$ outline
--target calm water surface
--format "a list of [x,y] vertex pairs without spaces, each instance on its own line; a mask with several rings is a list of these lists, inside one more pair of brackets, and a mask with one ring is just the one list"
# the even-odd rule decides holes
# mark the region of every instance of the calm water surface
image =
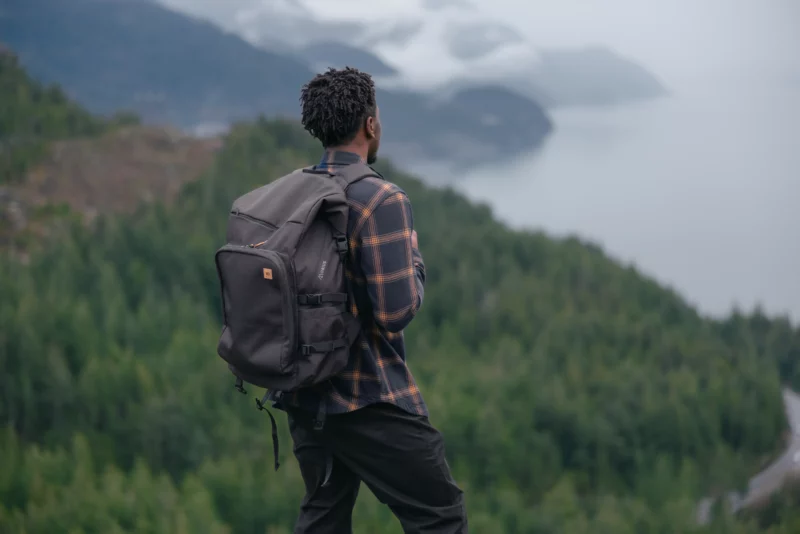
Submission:
[[476,169],[456,180],[441,169],[414,168],[433,182],[456,181],[465,194],[492,204],[498,217],[515,226],[541,228],[554,235],[575,233],[601,244],[609,254],[622,261],[635,263],[641,270],[679,291],[703,312],[716,315],[728,312],[735,303],[748,310],[759,302],[768,313],[789,313],[795,322],[800,321],[800,91],[789,88],[781,90],[749,90],[723,97],[716,91],[699,92],[620,108],[559,110],[552,114],[558,128],[541,151],[493,168]]

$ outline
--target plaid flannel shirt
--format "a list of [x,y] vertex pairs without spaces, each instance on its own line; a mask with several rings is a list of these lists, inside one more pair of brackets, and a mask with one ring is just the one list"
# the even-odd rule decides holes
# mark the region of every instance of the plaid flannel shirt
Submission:
[[[353,345],[349,363],[345,369],[326,384],[285,395],[282,402],[307,411],[316,412],[324,398],[327,413],[347,413],[377,402],[391,403],[413,414],[428,415],[426,404],[406,363],[403,329],[409,324],[422,304],[424,293],[425,269],[419,250],[412,246],[413,214],[409,199],[399,187],[380,178],[370,177],[355,183],[348,190],[349,215],[348,228],[350,259],[346,273],[351,283],[352,296],[351,311],[362,318],[363,327],[360,342]],[[363,161],[357,154],[340,151],[326,151],[317,168],[333,168]]]

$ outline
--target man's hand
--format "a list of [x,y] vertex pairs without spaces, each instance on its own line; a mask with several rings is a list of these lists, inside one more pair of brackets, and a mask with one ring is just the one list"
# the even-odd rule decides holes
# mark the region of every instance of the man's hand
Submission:
[[411,238],[412,242],[412,246],[414,249],[418,249],[418,241],[417,232],[414,230],[412,230]]

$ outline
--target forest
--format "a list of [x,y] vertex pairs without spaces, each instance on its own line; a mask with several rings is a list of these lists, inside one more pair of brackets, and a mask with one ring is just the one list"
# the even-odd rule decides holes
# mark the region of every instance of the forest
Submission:
[[[600,247],[576,237],[556,239],[540,231],[514,231],[500,223],[487,206],[471,202],[452,188],[434,188],[383,160],[376,167],[407,192],[413,204],[420,247],[428,269],[425,303],[405,333],[409,363],[430,409],[432,423],[442,430],[454,475],[466,493],[471,532],[479,534],[800,533],[797,494],[788,492],[759,512],[735,518],[719,512],[711,526],[695,525],[695,507],[701,497],[739,487],[781,448],[786,427],[779,387],[800,385],[800,329],[784,318],[734,310],[724,321],[705,318],[675,293],[632,267],[612,260]],[[226,217],[234,197],[319,158],[321,148],[294,122],[258,117],[233,127],[212,167],[173,203],[143,203],[135,213],[96,217],[90,224],[68,216],[48,240],[36,244],[26,261],[0,250],[0,531],[4,534],[157,534],[290,534],[303,492],[283,413],[278,412],[283,467],[273,471],[268,418],[234,388],[230,373],[215,351],[221,325],[219,287],[212,255],[224,241]],[[0,72],[0,134],[6,183],[20,183],[52,138],[99,134],[112,120],[93,117],[70,102],[55,88],[42,88],[6,61]],[[356,507],[354,529],[358,534],[401,533],[397,520],[363,487]]]

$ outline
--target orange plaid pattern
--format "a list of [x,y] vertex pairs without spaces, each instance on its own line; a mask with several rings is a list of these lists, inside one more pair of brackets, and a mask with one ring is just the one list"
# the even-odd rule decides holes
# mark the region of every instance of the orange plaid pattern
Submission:
[[[424,295],[425,267],[419,251],[412,246],[413,216],[410,202],[404,191],[395,185],[379,178],[366,178],[352,185],[347,192],[350,211],[348,229],[350,260],[346,274],[351,282],[352,296],[351,312],[362,318],[364,326],[360,343],[353,346],[349,364],[341,373],[321,387],[305,389],[284,397],[288,404],[313,412],[318,410],[321,398],[325,398],[327,413],[346,413],[377,402],[390,402],[414,414],[427,415],[427,407],[406,363],[403,329],[409,324],[421,306]],[[318,167],[333,168],[363,161],[357,154],[327,151]]]

